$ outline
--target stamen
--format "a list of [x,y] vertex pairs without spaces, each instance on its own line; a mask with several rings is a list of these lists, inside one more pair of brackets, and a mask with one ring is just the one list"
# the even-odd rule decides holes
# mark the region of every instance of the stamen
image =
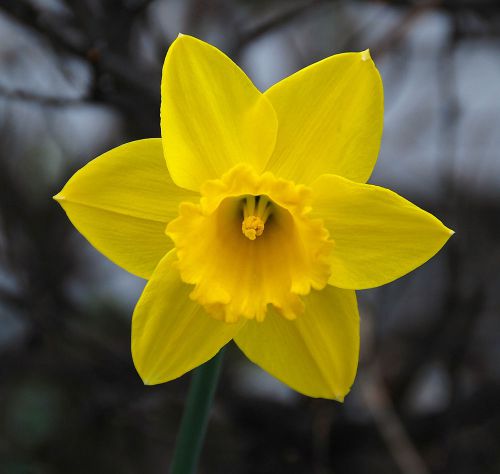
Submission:
[[245,197],[245,201],[243,207],[243,213],[242,232],[248,239],[253,240],[262,235],[264,231],[265,224],[272,211],[272,203],[267,196],[263,195],[257,196],[250,195]]
[[258,197],[257,214],[259,216],[263,216],[266,209],[270,203],[269,199],[266,195],[262,195]]
[[264,230],[264,222],[257,216],[252,216],[245,217],[242,223],[242,232],[247,238],[251,240],[255,240],[257,236],[261,236]]
[[255,208],[255,196],[251,195],[246,197],[246,201],[243,209],[245,218],[254,214]]

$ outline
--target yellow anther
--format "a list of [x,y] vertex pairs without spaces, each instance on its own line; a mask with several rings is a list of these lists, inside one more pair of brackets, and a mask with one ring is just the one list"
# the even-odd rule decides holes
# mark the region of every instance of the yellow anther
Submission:
[[248,195],[243,202],[243,210],[242,215],[243,219],[242,226],[242,231],[245,236],[252,241],[263,234],[265,224],[272,211],[272,204],[268,197],[264,195],[255,196],[251,195]]
[[244,218],[242,225],[242,233],[249,239],[254,241],[257,237],[262,235],[264,230],[264,222],[261,218],[257,216],[252,215]]

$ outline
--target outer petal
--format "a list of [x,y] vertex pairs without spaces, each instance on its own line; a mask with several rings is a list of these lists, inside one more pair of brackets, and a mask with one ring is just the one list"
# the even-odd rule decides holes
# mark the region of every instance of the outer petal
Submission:
[[278,116],[279,128],[275,149],[267,168],[280,177],[307,184],[324,173],[337,174],[356,181],[366,182],[375,164],[379,150],[383,125],[383,92],[381,79],[368,51],[360,53],[347,53],[331,56],[296,73],[273,86],[265,94],[270,100]]
[[313,184],[313,216],[322,218],[334,242],[334,246],[331,255],[331,275],[329,283],[340,288],[362,289],[374,287],[387,283],[400,277],[421,265],[436,254],[453,233],[432,215],[391,191],[381,187],[353,182],[338,176],[324,175]]
[[192,287],[182,282],[175,266],[176,256],[174,249],[162,259],[145,289],[134,311],[132,327],[132,352],[134,363],[144,383],[148,385],[161,383],[177,378],[213,357],[240,329],[244,323],[229,324],[215,319],[207,315],[202,306],[188,298]]
[[160,260],[173,245],[171,241],[164,233],[166,224],[177,215],[177,211],[180,201],[193,200],[197,195],[176,186],[171,179],[164,161],[161,139],[147,139],[128,143],[111,150],[92,161],[76,173],[55,198],[61,205],[74,225],[89,241],[95,247],[114,262],[132,273],[145,278],[149,277]]
[[308,396],[332,399],[342,401],[352,385],[356,373],[359,350],[359,319],[355,295],[354,291],[338,289],[330,286],[320,291],[313,290],[305,299],[305,312],[295,320],[287,320],[271,310],[263,323],[249,321],[235,338],[236,343],[249,359],[294,389]]
[[162,85],[161,124],[163,142],[168,168],[175,183],[188,189],[197,190],[204,181],[219,177],[239,162],[249,163],[258,173],[263,170],[273,149],[276,137],[277,121],[274,111],[268,100],[258,91],[243,71],[218,49],[190,36],[180,35],[172,44],[167,54],[163,69]]

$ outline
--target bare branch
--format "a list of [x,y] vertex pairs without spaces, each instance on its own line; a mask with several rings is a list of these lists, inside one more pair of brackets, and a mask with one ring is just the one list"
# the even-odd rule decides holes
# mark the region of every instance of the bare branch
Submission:
[[81,104],[89,100],[89,98],[84,96],[82,97],[56,97],[40,95],[31,91],[17,90],[10,90],[0,85],[0,96],[11,100],[18,101],[35,103],[43,106],[58,107],[72,106]]
[[254,27],[240,33],[236,47],[237,51],[251,42],[298,17],[301,14],[315,7],[325,3],[325,0],[311,0],[306,3],[289,8],[281,12],[275,16],[267,20],[262,22]]

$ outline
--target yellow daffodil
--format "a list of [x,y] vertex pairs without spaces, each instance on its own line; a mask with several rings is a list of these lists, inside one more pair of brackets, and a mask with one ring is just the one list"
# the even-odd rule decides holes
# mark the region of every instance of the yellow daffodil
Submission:
[[352,385],[357,368],[359,345],[359,318],[354,290],[380,286],[409,272],[432,257],[453,233],[436,218],[389,190],[366,184],[377,158],[383,125],[383,94],[380,76],[368,52],[338,54],[305,68],[261,93],[230,59],[214,47],[192,37],[180,35],[170,47],[163,67],[161,117],[162,138],[140,140],[122,145],[98,157],[76,173],[56,197],[77,229],[100,251],[127,271],[149,280],[133,314],[132,353],[136,368],[147,385],[173,380],[213,357],[223,346],[233,339],[249,359],[294,389],[309,396],[342,400]]

